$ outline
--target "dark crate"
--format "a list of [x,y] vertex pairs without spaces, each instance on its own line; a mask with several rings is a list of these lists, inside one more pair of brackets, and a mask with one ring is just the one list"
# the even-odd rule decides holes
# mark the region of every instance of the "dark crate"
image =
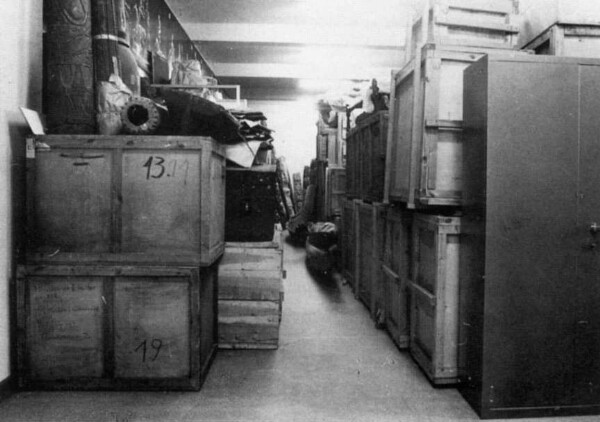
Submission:
[[140,390],[198,390],[204,381],[216,349],[216,297],[217,268],[214,264],[207,267],[71,266],[22,266],[18,268],[17,288],[18,360],[18,379],[20,387],[27,389]]
[[272,164],[248,169],[227,168],[225,214],[225,242],[260,242],[269,241],[273,238],[278,204],[276,195],[277,183],[276,167]]
[[388,125],[388,111],[380,111],[366,118],[348,133],[348,143],[349,147],[347,167],[351,178],[348,182],[349,196],[367,201],[382,202],[384,194]]
[[145,263],[210,265],[222,254],[224,243],[225,160],[221,146],[209,138],[195,137],[51,135],[36,137],[35,158],[28,160],[28,208],[27,219],[28,241],[28,262],[67,264],[75,262],[93,265],[99,263]]

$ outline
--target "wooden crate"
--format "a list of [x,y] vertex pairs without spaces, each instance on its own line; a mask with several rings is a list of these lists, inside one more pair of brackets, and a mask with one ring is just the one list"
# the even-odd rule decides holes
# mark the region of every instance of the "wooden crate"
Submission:
[[597,0],[520,0],[521,20],[522,20],[518,46],[522,48],[526,46],[542,33],[552,26],[558,23],[565,24],[588,25],[596,25],[600,24],[600,5]]
[[311,165],[311,184],[316,185],[315,206],[314,206],[316,221],[326,221],[327,217],[327,201],[326,197],[327,187],[327,175],[328,161],[312,160]]
[[343,207],[341,219],[342,226],[340,239],[341,239],[342,276],[354,290],[356,265],[355,247],[356,243],[356,220],[357,206],[354,200],[346,199],[343,203]]
[[596,25],[572,24],[557,23],[553,25],[531,41],[524,48],[532,50],[537,54],[570,57],[600,58],[600,18]]
[[409,347],[410,337],[410,311],[409,307],[410,293],[412,237],[412,229],[413,211],[398,207],[389,207],[385,215],[385,224],[383,257],[381,265],[382,269],[385,325],[389,334],[399,348],[404,349]]
[[353,128],[348,134],[346,141],[347,154],[346,157],[346,196],[350,199],[359,199],[361,196],[361,190],[360,181],[363,179],[362,174],[360,151],[359,146],[361,143],[362,132]]
[[279,327],[282,313],[283,293],[283,247],[281,231],[276,231],[272,242],[227,243],[224,255],[219,265],[218,321],[219,327],[219,347],[226,349],[277,349],[279,339]]
[[429,378],[432,383],[437,385],[458,383],[458,343],[459,333],[458,320],[459,278],[460,218],[420,214],[416,214],[413,227],[413,247],[411,297],[411,309],[410,352]]
[[514,0],[430,0],[425,3],[422,13],[417,17],[407,35],[407,62],[416,56],[418,50],[424,45],[430,43],[435,43],[449,49],[460,51],[465,47],[482,47],[490,49],[510,49],[517,48],[519,30],[518,13],[518,1]]
[[336,216],[340,216],[342,212],[343,202],[346,190],[346,172],[345,168],[338,166],[334,167],[328,166],[326,173],[325,209],[325,217],[327,220],[331,220]]
[[278,207],[276,194],[277,182],[276,165],[256,166],[248,169],[234,168],[227,168],[226,173],[225,230],[225,242],[260,242],[269,241],[273,238],[275,231],[276,215]]
[[30,389],[199,390],[205,378],[216,349],[216,295],[217,267],[176,267],[31,265],[18,267],[17,289],[18,359],[18,378],[20,387]]
[[[467,53],[442,49],[435,45],[426,45],[419,56],[394,75],[391,103],[392,122],[388,132],[388,159],[386,163],[386,178],[387,200],[405,202],[409,208],[440,206],[459,206],[462,202],[462,146],[463,70],[485,54],[482,49]],[[496,53],[508,56],[522,56],[528,53],[504,50]]]
[[327,161],[332,165],[343,165],[344,159],[344,152],[345,150],[344,145],[345,141],[338,136],[340,131],[336,128],[322,128],[318,130],[317,139],[317,152],[316,157],[318,160]]
[[221,255],[224,247],[224,237],[225,160],[222,147],[210,138],[195,137],[51,135],[36,137],[35,158],[28,160],[28,262],[67,264],[75,262],[93,265],[100,263],[196,264],[209,265]]
[[356,267],[354,281],[354,288],[355,296],[361,300],[370,311],[373,318],[380,314],[384,308],[383,304],[381,264],[383,256],[384,221],[383,217],[385,210],[385,205],[377,203],[372,204],[356,200],[356,220],[355,257]]
[[383,201],[388,127],[388,111],[380,111],[363,120],[348,133],[348,144],[352,143],[352,159],[348,159],[347,168],[353,167],[351,173],[354,179],[351,183],[352,196],[366,201],[379,202]]

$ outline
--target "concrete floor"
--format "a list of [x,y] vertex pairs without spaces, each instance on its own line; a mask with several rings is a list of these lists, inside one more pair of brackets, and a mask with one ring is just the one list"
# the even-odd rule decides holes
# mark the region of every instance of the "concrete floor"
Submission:
[[[407,353],[399,351],[384,331],[376,329],[363,305],[354,299],[349,288],[338,283],[315,280],[306,270],[303,249],[286,244],[285,263],[287,274],[279,351],[219,351],[202,390],[190,393],[107,392],[21,392],[0,403],[0,422],[20,421],[69,422],[99,421],[103,422],[172,421],[312,421],[422,422],[445,421],[477,421],[477,416],[454,388],[434,389]],[[537,421],[556,421],[598,422],[600,416],[586,417],[530,419]]]

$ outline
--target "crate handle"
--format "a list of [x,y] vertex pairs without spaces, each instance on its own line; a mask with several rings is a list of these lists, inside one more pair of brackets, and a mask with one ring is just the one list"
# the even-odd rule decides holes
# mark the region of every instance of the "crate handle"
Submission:
[[83,153],[79,154],[70,154],[62,153],[61,152],[60,157],[66,158],[85,159],[95,159],[104,158],[104,154],[96,155],[87,155]]

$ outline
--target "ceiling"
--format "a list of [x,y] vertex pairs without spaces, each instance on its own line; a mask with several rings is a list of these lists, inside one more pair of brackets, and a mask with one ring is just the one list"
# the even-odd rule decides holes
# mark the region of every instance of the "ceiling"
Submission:
[[339,86],[341,82],[376,78],[385,89],[389,84],[391,69],[402,67],[404,53],[403,48],[406,27],[414,11],[424,0],[167,0],[171,8],[216,75],[220,84],[238,84],[242,86],[241,96],[251,100],[288,100],[324,92]]

